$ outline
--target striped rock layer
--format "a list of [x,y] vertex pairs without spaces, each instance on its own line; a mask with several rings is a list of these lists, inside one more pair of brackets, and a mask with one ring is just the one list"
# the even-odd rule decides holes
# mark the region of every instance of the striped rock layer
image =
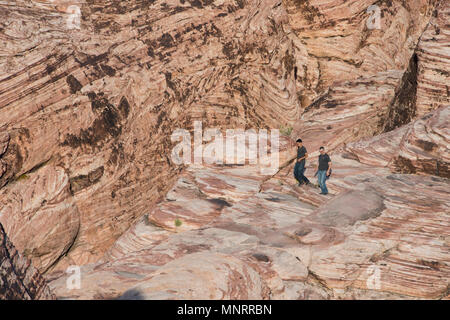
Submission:
[[[449,220],[448,212],[449,142],[449,2],[436,0],[386,1],[364,0],[215,0],[132,0],[124,2],[108,0],[0,0],[0,222],[17,249],[46,277],[58,298],[191,299],[449,298]],[[260,164],[225,165],[179,165],[173,162],[171,133],[180,128],[192,131],[196,119],[207,129],[282,129],[279,171],[265,176]],[[301,136],[313,160],[308,160],[306,175],[313,181],[318,146],[326,145],[335,166],[328,196],[321,196],[314,187],[297,187],[292,175],[294,142]],[[68,266],[82,266],[81,290],[66,288]],[[379,27],[370,23],[379,12]]]

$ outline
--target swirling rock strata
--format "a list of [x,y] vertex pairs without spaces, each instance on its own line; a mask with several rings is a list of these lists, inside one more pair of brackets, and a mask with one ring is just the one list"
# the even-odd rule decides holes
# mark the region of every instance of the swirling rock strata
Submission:
[[426,174],[450,178],[450,173],[449,169],[450,163],[449,139],[450,135],[449,129],[450,107],[441,107],[433,113],[425,115],[418,120],[391,132],[377,136],[377,137],[348,144],[343,149],[348,152],[348,156],[356,158],[362,163],[383,166],[388,166],[393,172],[411,174]]
[[35,267],[44,272],[53,266],[72,247],[78,234],[80,226],[80,215],[77,207],[70,192],[69,178],[61,167],[54,167],[49,164],[41,168],[36,172],[24,174],[15,181],[0,190],[0,220],[18,250],[26,257],[30,259]]
[[30,261],[22,256],[15,248],[6,234],[1,223],[0,224],[0,300],[36,300],[40,299],[49,300],[55,299],[55,295],[51,291],[46,283],[45,279],[40,274],[37,269],[33,267]]
[[[59,298],[290,298],[448,298],[448,136],[448,99],[446,59],[448,1],[420,0],[408,1],[342,0],[187,1],[137,0],[127,1],[0,1],[0,71],[0,219],[18,247],[48,277]],[[176,166],[169,155],[175,143],[169,137],[176,128],[193,129],[193,120],[201,120],[204,128],[265,128],[294,127],[291,137],[302,137],[312,157],[321,144],[331,151],[336,170],[329,184],[331,194],[322,197],[313,187],[299,188],[292,177],[292,165],[283,166],[277,174],[263,178],[258,165],[222,166]],[[70,264],[82,265],[82,290],[69,290],[64,284],[67,278],[64,269]],[[377,4],[382,12],[380,29],[369,28],[367,7]],[[68,28],[68,5],[78,5],[82,17],[79,28]],[[187,279],[196,291],[192,293],[174,280],[188,264],[194,269]],[[207,260],[228,276],[214,278],[216,286],[201,286],[212,280]],[[283,160],[294,150],[292,141],[283,151]],[[381,273],[374,286],[369,284],[376,269]],[[308,162],[307,175],[313,180],[314,167]],[[355,210],[345,210],[348,203],[354,204]]]
[[[390,157],[396,157],[392,149],[398,140],[415,141],[396,136],[427,123],[429,129],[423,132],[422,140],[433,138],[443,129],[448,122],[448,108],[441,108],[409,125],[362,142],[350,144],[332,153],[333,174],[328,183],[330,194],[323,197],[315,186],[298,187],[292,175],[292,165],[285,167],[273,176],[257,178],[258,166],[191,166],[185,171],[163,201],[120,237],[99,262],[82,266],[82,289],[68,291],[63,285],[68,276],[60,273],[51,274],[50,285],[58,297],[72,299],[88,298],[165,299],[201,298],[314,299],[435,299],[448,298],[450,227],[448,213],[448,178],[428,175],[392,173]],[[186,198],[195,203],[217,198],[224,204],[220,209],[206,206],[201,210],[179,211],[174,203],[182,203]],[[446,139],[441,139],[439,161],[444,161],[448,154]],[[314,182],[315,160],[309,160],[306,175]],[[211,281],[211,270],[215,266],[224,273]],[[189,286],[182,285],[180,278],[187,279]],[[423,153],[412,148],[418,157]],[[225,270],[226,260],[231,262]],[[218,287],[225,288],[218,294]],[[233,275],[240,274],[242,279]],[[239,293],[233,291],[239,287]]]
[[[285,28],[289,28],[281,1],[248,2],[232,0],[200,3],[133,0],[122,4],[115,1],[30,1],[0,1],[2,59],[0,63],[0,129],[11,136],[7,153],[2,156],[0,185],[7,184],[45,162],[64,168],[69,178],[73,200],[80,214],[80,229],[77,239],[66,256],[60,260],[61,268],[70,264],[82,264],[98,260],[113,242],[150,208],[163,198],[174,182],[181,168],[171,163],[170,152],[174,145],[169,136],[176,128],[192,129],[193,120],[203,120],[203,127],[234,128],[268,128],[293,123],[300,113],[292,61],[295,50]],[[68,29],[66,8],[70,5],[77,5],[81,11],[80,29]],[[3,197],[13,197],[7,188]],[[37,169],[36,174],[45,174]]]

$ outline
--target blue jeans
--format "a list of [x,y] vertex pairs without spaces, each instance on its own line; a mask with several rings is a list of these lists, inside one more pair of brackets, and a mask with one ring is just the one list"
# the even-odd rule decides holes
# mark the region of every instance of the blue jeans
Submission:
[[320,189],[321,187],[321,192],[325,194],[328,194],[328,190],[326,186],[327,172],[326,170],[319,170],[318,173],[318,182]]
[[296,162],[294,169],[294,175],[297,180],[300,184],[302,182],[306,183],[309,183],[309,181],[304,175],[305,170],[306,170],[304,161],[300,162]]

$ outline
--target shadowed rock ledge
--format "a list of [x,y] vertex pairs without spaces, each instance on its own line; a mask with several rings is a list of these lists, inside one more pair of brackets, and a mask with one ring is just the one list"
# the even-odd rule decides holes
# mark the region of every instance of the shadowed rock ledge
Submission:
[[50,300],[55,299],[55,295],[52,293],[45,280],[40,274],[37,269],[32,266],[29,260],[21,256],[19,252],[15,249],[13,245],[9,240],[1,224],[0,225],[0,300],[34,300],[43,299]]

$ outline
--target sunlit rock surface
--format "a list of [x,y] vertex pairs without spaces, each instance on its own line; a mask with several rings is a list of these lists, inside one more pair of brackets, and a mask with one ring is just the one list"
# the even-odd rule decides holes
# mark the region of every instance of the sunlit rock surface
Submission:
[[[449,134],[448,1],[307,0],[130,1],[0,0],[0,221],[17,248],[45,276],[59,299],[185,299],[360,299],[449,298]],[[294,127],[290,137],[281,137],[280,170],[269,175],[262,174],[261,165],[176,165],[171,157],[171,135],[178,127],[192,131],[195,119],[201,121],[204,128],[276,129]],[[323,197],[315,186],[297,187],[293,175],[294,140],[301,136],[310,154],[306,174],[313,182],[318,146],[325,145],[333,160],[334,172],[328,183],[330,194]],[[66,267],[81,265],[81,289],[68,289]],[[72,5],[80,7],[80,28],[69,29],[67,9]],[[381,11],[380,28],[369,27],[368,21],[376,12],[367,9],[376,3]]]
[[21,176],[16,180],[0,190],[0,221],[4,226],[6,232],[19,251],[32,260],[34,266],[44,272],[57,262],[60,257],[65,254],[74,243],[80,228],[80,216],[73,198],[70,193],[69,179],[63,168],[48,166],[39,170],[40,174],[30,173]]
[[[293,31],[305,44],[310,60],[316,60],[316,69],[320,77],[314,92],[309,94],[301,119],[294,125],[294,133],[312,141],[311,147],[316,149],[322,144],[334,148],[344,143],[357,140],[393,130],[438,107],[448,105],[448,36],[448,16],[449,4],[445,1],[388,1],[381,3],[373,1],[286,1],[287,10]],[[380,28],[368,24],[367,15],[373,16],[375,12],[367,13],[367,9],[375,3],[381,11]]]
[[[76,241],[67,256],[60,260],[61,267],[95,261],[141,216],[168,192],[181,168],[171,162],[170,151],[175,144],[170,141],[170,134],[177,128],[191,129],[194,119],[202,120],[204,127],[233,128],[270,128],[293,123],[300,116],[301,108],[297,98],[292,59],[295,50],[289,37],[287,16],[280,1],[249,2],[239,1],[194,2],[133,0],[126,3],[114,1],[18,1],[0,1],[1,30],[0,119],[1,144],[9,134],[9,146],[0,163],[0,185],[6,184],[44,163],[64,168],[69,178],[72,197],[80,215],[80,229]],[[79,5],[82,17],[79,29],[68,29],[68,5]],[[8,188],[4,197],[11,197]]]
[[348,156],[358,159],[362,163],[374,165],[389,166],[393,172],[413,174],[428,174],[448,178],[450,178],[450,153],[449,149],[450,141],[450,130],[449,126],[450,112],[450,107],[441,107],[433,113],[425,115],[421,118],[414,122],[389,133],[383,134],[371,139],[364,140],[346,145],[344,150],[349,152]]
[[421,116],[436,108],[450,104],[450,75],[449,71],[450,57],[450,27],[449,23],[450,7],[447,1],[441,1],[433,13],[432,18],[421,38],[417,48],[419,62],[417,96],[417,115]]
[[[275,175],[267,177],[258,175],[258,166],[218,166],[190,167],[182,175],[163,201],[120,237],[99,263],[83,266],[84,284],[82,290],[68,290],[62,285],[68,276],[61,273],[52,275],[50,285],[60,298],[180,299],[185,298],[232,299],[241,298],[274,299],[324,298],[343,299],[357,298],[391,299],[420,298],[433,299],[448,298],[450,268],[449,261],[450,229],[448,179],[436,176],[412,174],[399,174],[387,164],[397,155],[390,148],[388,143],[396,140],[390,136],[403,133],[410,127],[420,126],[425,120],[419,119],[408,126],[374,138],[363,143],[355,143],[331,154],[334,172],[328,183],[330,195],[323,197],[316,186],[297,186],[291,173],[293,166],[287,166]],[[424,139],[434,137],[444,121],[448,122],[449,106],[424,117],[428,119],[428,135]],[[442,139],[440,161],[448,163],[448,143]],[[314,160],[310,160],[306,175],[314,182]],[[357,147],[365,150],[366,157],[357,160],[352,154],[358,154]],[[192,210],[186,199],[198,204],[198,210]],[[216,267],[221,271],[213,278],[210,269]],[[372,277],[375,271],[380,276],[374,283]],[[379,161],[368,161],[369,154]],[[415,156],[423,154],[419,149]]]

